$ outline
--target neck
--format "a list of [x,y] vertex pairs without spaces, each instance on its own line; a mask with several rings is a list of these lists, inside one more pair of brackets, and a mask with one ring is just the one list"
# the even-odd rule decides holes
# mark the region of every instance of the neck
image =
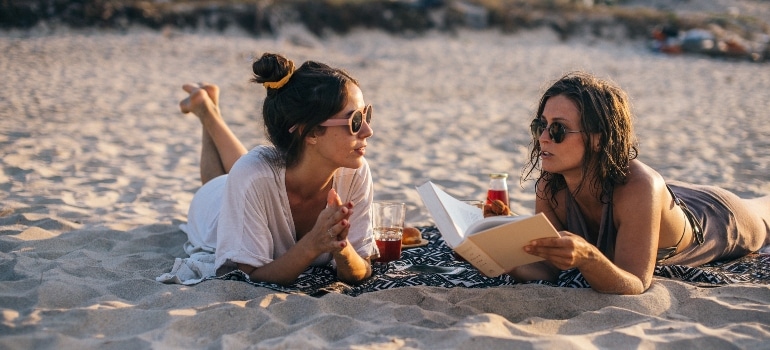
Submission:
[[330,190],[336,168],[321,167],[305,162],[301,162],[294,166],[286,169],[286,185],[287,191],[304,198],[312,198],[320,192],[326,193]]
[[577,200],[584,203],[588,203],[592,201],[596,201],[600,196],[601,188],[594,187],[591,181],[592,175],[590,174],[584,177],[581,171],[579,174],[563,175],[567,186],[567,189],[573,196]]

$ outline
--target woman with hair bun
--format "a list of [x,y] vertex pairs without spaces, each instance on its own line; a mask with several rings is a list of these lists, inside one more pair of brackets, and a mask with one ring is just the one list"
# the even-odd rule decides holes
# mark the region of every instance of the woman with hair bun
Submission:
[[364,157],[368,138],[374,134],[370,126],[372,107],[365,104],[358,82],[343,70],[313,61],[306,62],[296,69],[292,61],[279,54],[266,53],[253,62],[253,82],[262,84],[267,90],[262,111],[266,133],[271,145],[260,145],[248,151],[223,120],[218,107],[219,88],[212,84],[184,84],[183,89],[190,95],[179,103],[182,113],[194,113],[202,124],[202,145],[200,167],[202,186],[195,194],[188,213],[188,222],[181,227],[189,237],[184,250],[192,255],[198,252],[215,253],[214,274],[218,276],[240,269],[253,280],[284,285],[291,284],[307,267],[334,264],[340,281],[356,284],[371,276],[370,258],[378,253],[373,236],[369,211],[373,197],[371,173]]

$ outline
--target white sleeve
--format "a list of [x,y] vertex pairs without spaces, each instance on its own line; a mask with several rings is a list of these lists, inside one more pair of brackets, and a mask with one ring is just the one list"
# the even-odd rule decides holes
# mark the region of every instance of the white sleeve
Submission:
[[273,261],[275,257],[282,255],[295,244],[291,216],[284,202],[282,178],[278,172],[256,155],[251,152],[235,162],[227,181],[217,228],[217,254],[216,265],[217,269],[226,263],[242,263],[257,267],[263,266]]
[[373,184],[370,169],[365,159],[363,165],[357,169],[343,169],[342,174],[337,184],[337,190],[343,202],[347,198],[354,203],[353,214],[350,219],[351,225],[348,236],[350,242],[360,256],[366,258],[376,254],[377,250],[373,234],[370,208],[373,200]]

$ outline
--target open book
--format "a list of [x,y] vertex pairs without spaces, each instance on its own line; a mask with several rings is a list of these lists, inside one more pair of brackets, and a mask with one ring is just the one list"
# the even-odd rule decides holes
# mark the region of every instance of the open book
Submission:
[[429,181],[417,187],[418,193],[434,220],[446,243],[457,253],[488,277],[496,277],[518,266],[544,260],[523,251],[523,247],[534,239],[550,237],[559,237],[559,234],[544,214],[512,216],[496,216],[484,218],[482,210],[456,199]]

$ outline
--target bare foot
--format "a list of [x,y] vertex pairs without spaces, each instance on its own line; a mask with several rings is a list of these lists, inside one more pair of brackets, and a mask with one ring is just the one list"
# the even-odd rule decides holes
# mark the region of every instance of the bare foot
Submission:
[[207,116],[209,111],[216,111],[218,115],[218,111],[219,87],[213,84],[203,83],[192,84],[187,82],[182,88],[189,93],[189,96],[182,100],[179,104],[181,112],[186,113],[194,113],[199,119]]

